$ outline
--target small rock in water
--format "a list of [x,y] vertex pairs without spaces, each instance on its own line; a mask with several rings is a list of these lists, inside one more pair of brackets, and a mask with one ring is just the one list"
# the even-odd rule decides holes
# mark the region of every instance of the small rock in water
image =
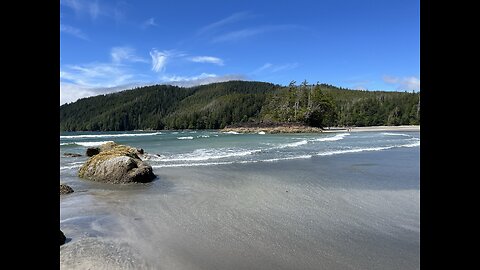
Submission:
[[60,195],[69,194],[69,193],[73,193],[75,191],[69,186],[64,184],[60,184]]
[[65,243],[66,239],[66,238],[63,232],[60,230],[60,245],[63,245]]
[[80,157],[83,155],[75,153],[70,153],[66,152],[65,154],[64,152],[64,156],[69,157]]

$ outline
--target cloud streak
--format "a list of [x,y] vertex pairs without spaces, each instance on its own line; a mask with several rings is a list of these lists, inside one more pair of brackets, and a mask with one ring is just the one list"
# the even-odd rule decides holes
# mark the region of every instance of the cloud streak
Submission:
[[288,63],[280,65],[276,65],[269,63],[265,63],[265,64],[254,71],[252,72],[253,74],[266,73],[274,73],[282,71],[290,70],[298,67],[298,63]]
[[383,77],[383,81],[388,84],[391,84],[396,86],[396,90],[404,90],[408,91],[415,90],[419,91],[420,89],[420,79],[414,76],[400,78],[398,77],[387,75]]
[[159,25],[155,23],[155,18],[151,17],[153,18],[150,18],[142,23],[142,29],[147,29],[145,28],[157,26]]
[[248,18],[251,17],[250,13],[248,12],[239,12],[231,15],[225,18],[215,22],[203,27],[197,31],[197,35],[201,35],[203,34],[215,32],[226,25],[234,23]]
[[88,40],[88,38],[86,34],[84,33],[79,29],[68,25],[62,24],[60,24],[60,32],[63,32],[73,36],[84,40]]
[[67,103],[74,102],[78,99],[98,95],[111,93],[143,86],[151,85],[154,83],[129,83],[117,86],[111,87],[91,87],[70,83],[64,82],[60,82],[60,105]]
[[136,55],[134,49],[130,47],[115,47],[111,49],[111,54],[112,62],[118,64],[125,61],[132,62],[137,62],[148,63],[148,60],[145,59]]
[[127,82],[135,76],[129,71],[129,69],[123,66],[109,63],[92,63],[84,65],[68,65],[64,70],[60,72],[60,78],[62,81],[66,81],[88,87],[111,87],[126,83]]
[[252,28],[247,28],[230,32],[214,37],[212,40],[213,43],[226,42],[231,42],[238,41],[244,39],[261,34],[272,32],[288,30],[299,28],[299,26],[290,24],[283,25],[268,25]]
[[221,66],[225,65],[224,64],[223,60],[219,58],[211,56],[194,56],[196,57],[191,57],[189,60],[193,62],[202,63],[208,63],[215,64]]
[[60,2],[60,4],[70,8],[77,14],[87,14],[90,18],[94,20],[100,15],[101,15],[102,11],[98,3],[98,1],[90,1],[68,0],[64,0]]
[[222,82],[234,80],[245,80],[245,76],[232,74],[224,75],[219,76],[219,75],[207,73],[201,73],[200,75],[192,76],[175,76],[177,75],[169,76],[163,76],[161,79],[164,83],[184,87],[190,87],[199,85],[203,85],[218,82]]
[[124,1],[118,1],[113,5],[108,3],[102,2],[102,5],[100,5],[98,0],[88,1],[90,0],[61,0],[60,5],[72,9],[76,15],[84,15],[89,16],[91,20],[95,20],[101,16],[112,18],[118,21],[124,17],[124,12],[126,5]]

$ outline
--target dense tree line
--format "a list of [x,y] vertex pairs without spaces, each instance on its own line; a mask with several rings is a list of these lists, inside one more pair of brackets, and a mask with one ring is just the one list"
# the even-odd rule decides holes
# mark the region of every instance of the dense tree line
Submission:
[[109,130],[166,129],[216,129],[231,125],[260,122],[280,122],[301,123],[316,127],[334,126],[400,125],[420,123],[419,93],[375,91],[364,91],[344,89],[324,84],[311,85],[305,81],[298,85],[293,80],[287,87],[264,82],[231,81],[187,88],[165,85],[148,86],[120,92],[81,99],[75,102],[60,106],[60,131],[96,130],[105,131]]

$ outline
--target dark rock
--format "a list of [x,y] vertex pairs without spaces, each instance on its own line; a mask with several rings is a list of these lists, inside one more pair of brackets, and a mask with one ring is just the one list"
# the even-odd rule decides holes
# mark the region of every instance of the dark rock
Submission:
[[144,154],[144,149],[140,148],[138,148],[136,149],[139,154]]
[[69,193],[73,193],[75,191],[69,186],[64,184],[60,184],[60,195],[69,194]]
[[73,153],[64,153],[64,156],[71,157],[81,157],[82,155],[81,154]]
[[63,232],[60,230],[60,245],[62,245],[66,242],[66,238]]
[[100,153],[100,148],[96,147],[88,147],[86,151],[86,155],[89,157],[91,157]]
[[129,146],[114,144],[116,143],[107,143],[99,147],[101,152],[90,158],[79,170],[79,177],[101,182],[115,183],[150,182],[156,177],[153,173],[152,167],[138,157],[139,152],[138,149]]

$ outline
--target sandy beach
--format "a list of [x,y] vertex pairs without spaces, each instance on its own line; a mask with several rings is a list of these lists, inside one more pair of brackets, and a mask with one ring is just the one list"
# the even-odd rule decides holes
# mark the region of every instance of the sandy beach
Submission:
[[261,132],[274,134],[277,133],[323,133],[346,132],[358,132],[381,131],[420,131],[420,125],[387,126],[378,126],[356,127],[327,127],[323,129],[318,128],[314,127],[295,125],[289,126],[265,127],[228,127],[223,129],[222,132],[252,133],[257,133]]
[[374,126],[360,127],[332,128],[326,128],[322,131],[325,132],[347,132],[345,131],[352,132],[358,132],[379,131],[420,131],[420,125],[404,125],[402,126]]

